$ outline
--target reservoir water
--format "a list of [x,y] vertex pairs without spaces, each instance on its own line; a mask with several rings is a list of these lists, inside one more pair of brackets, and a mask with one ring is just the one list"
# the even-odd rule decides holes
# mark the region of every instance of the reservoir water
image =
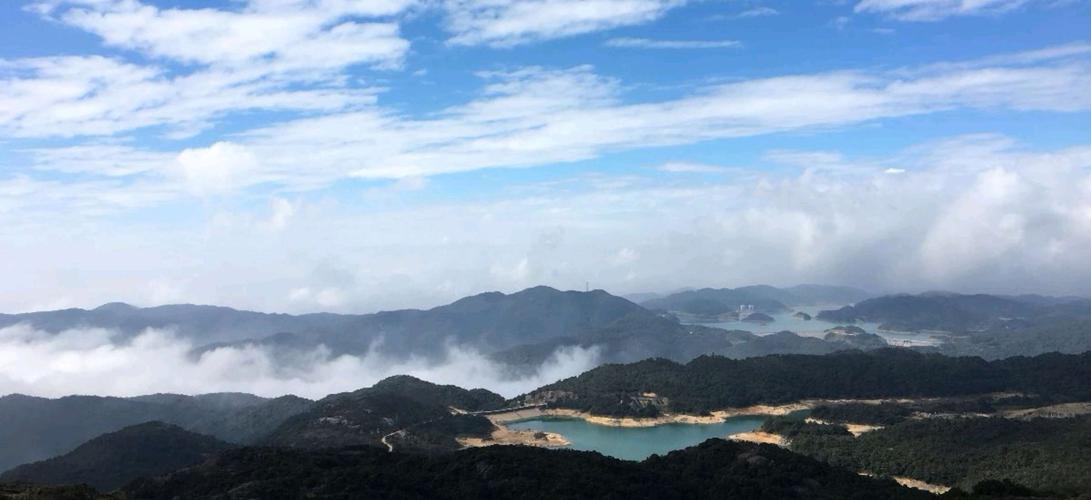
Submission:
[[[688,321],[682,323],[697,324],[729,330],[744,330],[759,335],[767,335],[787,330],[802,336],[823,337],[825,330],[838,325],[817,319],[807,320],[795,317],[795,312],[803,312],[815,317],[821,310],[837,309],[841,306],[815,306],[811,307],[798,307],[791,311],[776,313],[770,315],[775,321],[763,324],[734,320],[718,322]],[[880,329],[878,323],[866,322],[858,322],[853,325],[863,328],[867,332],[876,334],[887,340],[891,345],[900,346],[925,346],[938,345],[942,342],[942,338],[934,334],[925,332],[903,332],[884,330]]]
[[662,454],[698,444],[710,438],[725,438],[731,434],[752,431],[760,427],[766,418],[761,416],[744,416],[730,418],[719,424],[667,424],[651,427],[617,427],[592,424],[581,419],[565,418],[542,418],[505,424],[512,429],[545,431],[561,434],[571,442],[570,449],[592,451],[627,460],[642,460],[653,454]]

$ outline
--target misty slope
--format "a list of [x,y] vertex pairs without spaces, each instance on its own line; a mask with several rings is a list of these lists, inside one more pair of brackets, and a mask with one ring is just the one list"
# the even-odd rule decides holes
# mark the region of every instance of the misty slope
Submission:
[[364,448],[315,451],[251,448],[228,451],[200,465],[160,477],[138,480],[124,490],[134,497],[154,499],[187,498],[515,498],[756,498],[762,499],[931,498],[929,494],[900,487],[892,481],[864,477],[773,446],[713,440],[640,463],[607,458],[597,453],[504,446],[489,447],[431,456],[391,453],[375,448]]
[[850,351],[821,356],[797,355],[778,355],[736,360],[715,356],[700,357],[684,365],[659,358],[625,365],[606,365],[541,388],[517,399],[519,403],[547,402],[555,406],[585,410],[597,414],[627,416],[647,415],[648,410],[638,397],[645,392],[654,392],[669,403],[659,411],[690,413],[700,413],[731,407],[742,407],[761,403],[776,404],[815,398],[937,397],[972,395],[996,392],[1019,392],[1075,401],[1091,401],[1091,352],[1078,355],[1045,354],[1032,358],[1021,357],[989,362],[976,358],[958,358],[890,348],[867,352]]
[[321,332],[332,333],[345,331],[354,317],[323,313],[294,316],[286,314],[270,314],[236,310],[228,307],[182,304],[142,308],[120,303],[110,303],[91,310],[69,309],[18,314],[0,314],[0,328],[20,323],[28,324],[37,329],[52,333],[78,328],[99,328],[117,331],[123,336],[133,336],[149,328],[159,329],[170,328],[181,336],[198,340],[202,343],[234,341],[262,337],[283,332]]
[[769,313],[781,312],[793,307],[814,305],[854,303],[870,296],[867,292],[848,287],[817,285],[802,285],[786,288],[780,288],[764,285],[755,285],[730,289],[713,289],[709,288],[685,291],[645,301],[641,304],[650,309],[679,312],[701,316],[714,316],[737,311],[740,305],[753,305],[757,311]]
[[88,484],[105,491],[113,490],[140,476],[151,476],[163,474],[202,462],[214,454],[229,449],[230,445],[213,437],[190,432],[176,426],[159,422],[146,422],[94,438],[66,454],[45,460],[19,466],[0,475],[0,481],[22,481],[49,485]]
[[221,345],[243,341],[262,341],[270,345],[297,348],[325,344],[336,352],[363,353],[381,338],[381,350],[394,354],[437,355],[443,353],[447,342],[474,347],[486,353],[500,351],[519,345],[540,343],[558,338],[578,339],[625,318],[650,319],[655,315],[633,303],[600,290],[588,292],[562,291],[540,286],[509,294],[490,292],[467,297],[446,305],[427,310],[401,310],[362,315],[314,314],[303,315],[269,314],[235,310],[226,307],[179,305],[139,308],[122,304],[108,304],[92,310],[73,309],[0,316],[0,328],[21,323],[52,333],[77,328],[101,328],[119,331],[124,336],[135,335],[148,328],[170,328],[199,345]]
[[[492,431],[492,425],[482,417],[461,417],[452,415],[452,409],[474,411],[500,408],[504,403],[504,397],[482,389],[467,390],[455,386],[433,384],[408,376],[398,376],[386,379],[370,387],[347,393],[331,395],[316,402],[306,411],[288,419],[260,442],[265,445],[305,448],[322,448],[358,445],[384,447],[381,437],[406,428],[450,420],[449,432],[486,433]],[[427,440],[426,446],[452,449],[458,447],[454,445],[454,434]],[[437,434],[444,430],[443,426],[434,426],[429,429],[422,429],[421,434]]]
[[[428,310],[402,310],[355,316],[323,314],[298,316],[261,314],[216,307],[194,306],[168,306],[140,309],[114,303],[91,311],[70,310],[7,316],[0,323],[16,321],[53,331],[77,327],[120,328],[129,335],[150,327],[170,327],[204,345],[193,352],[195,356],[221,346],[256,344],[268,348],[277,364],[286,365],[307,361],[305,353],[322,344],[335,353],[361,354],[373,348],[393,358],[421,357],[438,361],[445,357],[451,345],[469,347],[520,370],[532,370],[563,346],[598,347],[602,362],[628,362],[655,356],[685,361],[702,354],[714,353],[735,356],[781,353],[820,353],[840,349],[843,345],[818,346],[811,340],[764,342],[750,334],[682,324],[600,290],[588,292],[560,291],[546,287],[535,287],[511,294],[484,293]],[[746,293],[784,294],[793,292],[765,287],[748,287]],[[249,340],[222,341],[240,336],[237,332],[245,332]],[[815,296],[814,287],[802,289]],[[755,340],[750,346],[738,346]]]
[[934,350],[947,355],[968,356],[978,356],[988,359],[1000,359],[1015,356],[1028,356],[1051,352],[1076,354],[1091,350],[1091,319],[1042,318],[1025,325],[1003,325],[978,332],[968,332],[962,335],[952,337]]
[[488,354],[521,345],[534,344],[560,338],[582,339],[623,319],[651,320],[655,315],[633,303],[600,290],[588,292],[560,291],[547,287],[539,286],[511,294],[492,292],[467,297],[450,304],[425,311],[411,310],[383,312],[361,317],[355,327],[366,335],[346,336],[322,339],[337,350],[360,351],[367,348],[372,340],[382,337],[384,350],[395,353],[429,354],[441,352],[449,340],[459,344],[472,346]]
[[292,396],[268,400],[254,396],[237,394],[213,394],[200,396],[160,395],[131,398],[74,396],[52,399],[15,395],[0,397],[0,471],[21,464],[44,459],[68,452],[89,439],[133,425],[151,421],[163,421],[192,431],[213,435],[225,441],[237,443],[248,443],[270,431],[289,417],[309,407],[310,401]]

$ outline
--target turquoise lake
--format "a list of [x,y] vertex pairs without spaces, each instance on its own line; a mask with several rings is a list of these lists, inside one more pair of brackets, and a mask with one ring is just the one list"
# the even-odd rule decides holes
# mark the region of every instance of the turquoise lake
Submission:
[[653,454],[662,454],[698,444],[710,438],[725,438],[731,434],[756,430],[761,426],[766,417],[758,416],[731,417],[724,422],[715,424],[668,424],[651,427],[633,428],[607,426],[591,424],[581,419],[561,418],[547,418],[528,420],[506,424],[510,429],[547,431],[561,434],[571,442],[571,449],[597,452],[626,460],[642,460]]

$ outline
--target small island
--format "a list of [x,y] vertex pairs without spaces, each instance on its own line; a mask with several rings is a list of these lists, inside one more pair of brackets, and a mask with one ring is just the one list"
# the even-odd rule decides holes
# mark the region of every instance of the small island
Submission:
[[807,313],[801,311],[797,311],[793,316],[796,318],[801,319],[805,321],[809,321],[813,319],[811,315]]
[[823,339],[829,342],[839,342],[861,349],[875,349],[889,346],[888,343],[880,336],[869,333],[865,330],[857,326],[851,325],[844,325],[831,328],[826,330]]
[[766,314],[759,312],[748,314],[742,321],[765,324],[773,322],[774,318]]

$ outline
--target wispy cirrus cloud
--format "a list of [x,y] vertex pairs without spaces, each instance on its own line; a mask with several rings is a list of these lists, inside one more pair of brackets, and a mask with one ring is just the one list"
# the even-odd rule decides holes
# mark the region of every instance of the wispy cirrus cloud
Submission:
[[771,15],[780,15],[780,11],[770,7],[766,7],[766,5],[760,5],[760,7],[756,7],[752,9],[747,9],[737,14],[732,15],[733,19],[747,19],[747,17],[767,17]]
[[198,64],[236,66],[262,59],[269,71],[312,71],[358,63],[381,65],[398,65],[408,49],[408,42],[398,36],[398,23],[385,21],[358,22],[351,19],[387,17],[399,13],[412,4],[412,0],[380,0],[364,2],[337,0],[301,1],[248,0],[237,10],[206,8],[193,9],[171,8],[163,9],[135,0],[74,1],[50,0],[35,5],[35,10],[48,17],[100,36],[106,45],[143,52],[151,56]]
[[[535,68],[481,74],[486,83],[479,97],[423,118],[407,116],[377,105],[284,121],[241,133],[217,147],[243,152],[248,161],[247,175],[234,184],[240,188],[260,184],[296,189],[315,189],[346,178],[397,179],[501,167],[524,167],[589,159],[614,151],[843,126],[884,119],[968,109],[1023,111],[1079,112],[1091,109],[1091,96],[1081,90],[1091,85],[1091,72],[1085,47],[1066,46],[982,60],[885,71],[842,71],[763,78],[707,86],[676,98],[628,104],[619,81],[598,75],[587,66],[558,70]],[[67,171],[89,171],[102,165],[101,159],[87,158],[88,165],[62,147],[33,163],[41,171],[53,164]],[[131,148],[121,158],[131,158],[130,172],[166,172],[150,164],[172,153]],[[0,127],[22,126],[25,120],[57,118],[48,107],[28,110]],[[200,151],[209,147],[190,147],[189,158],[214,158]],[[111,110],[97,119],[133,119]],[[142,117],[146,110],[138,109],[133,116]]]
[[686,0],[448,0],[443,4],[448,16],[447,29],[453,35],[448,42],[455,45],[471,45],[512,46],[535,41],[546,40],[646,23],[660,18],[670,10],[685,4]]
[[888,16],[892,18],[904,21],[935,21],[954,16],[983,15],[993,15],[1013,11],[1036,0],[862,0],[854,6],[856,12],[876,13]]
[[729,48],[739,48],[743,45],[741,42],[733,40],[673,40],[638,38],[620,37],[622,38],[612,38],[606,41],[605,45],[609,47],[626,48],[665,49],[706,49]]
[[171,75],[166,69],[152,65],[140,65],[102,56],[60,56],[0,61],[0,132],[11,137],[55,137],[108,136],[147,127],[165,127],[168,133],[177,136],[192,135],[228,114],[249,110],[316,111],[328,112],[375,102],[375,91],[365,88],[347,88],[336,85],[287,86],[285,82],[267,78],[263,70],[255,68],[245,71],[210,69],[182,75]]
[[688,162],[667,162],[655,168],[660,171],[670,173],[693,173],[697,174],[718,173],[723,173],[729,170],[723,166],[700,163]]
[[42,17],[98,35],[105,45],[140,53],[152,61],[138,62],[119,56],[61,56],[0,60],[0,132],[16,137],[111,135],[141,128],[163,126],[168,137],[192,136],[229,114],[257,110],[303,112],[327,112],[374,102],[375,92],[364,85],[345,86],[343,71],[352,65],[367,65],[378,69],[399,67],[410,44],[400,36],[398,23],[387,18],[407,8],[411,2],[398,0],[359,2],[337,0],[301,1],[253,0],[240,4],[238,10],[161,8],[134,0],[51,0],[30,5]]

